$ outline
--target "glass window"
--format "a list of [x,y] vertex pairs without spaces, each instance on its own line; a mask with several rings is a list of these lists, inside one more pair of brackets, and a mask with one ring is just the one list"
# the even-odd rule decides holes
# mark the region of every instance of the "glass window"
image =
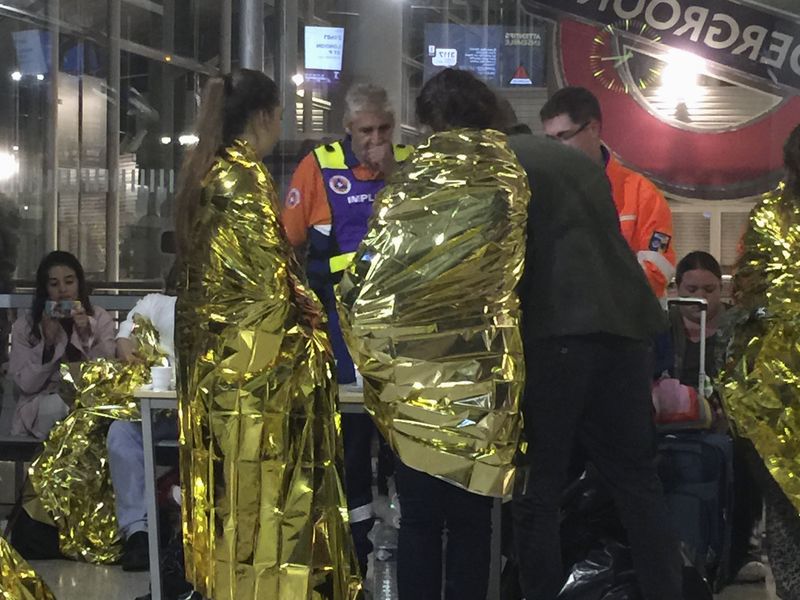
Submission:
[[[5,205],[22,215],[15,278],[29,281],[45,251],[57,247],[77,254],[91,279],[158,280],[168,268],[173,257],[161,251],[161,232],[171,230],[176,171],[183,153],[190,143],[200,87],[207,74],[215,71],[220,49],[220,4],[216,2],[159,2],[148,0],[124,0],[119,4],[119,65],[109,66],[109,3],[105,0],[62,0],[49,3],[32,3],[27,9],[0,7],[0,75],[7,83],[0,86],[0,192]],[[108,168],[118,163],[118,195],[111,197]],[[56,17],[47,13],[47,6],[59,9]],[[109,232],[107,224],[117,221],[119,227]],[[109,161],[108,149],[113,148],[115,161]],[[109,80],[118,69],[119,81]]]
[[[471,69],[511,103],[520,122],[540,133],[539,111],[553,92],[564,85],[585,85],[599,97],[604,112],[603,139],[626,165],[651,177],[675,206],[675,245],[684,253],[698,243],[728,264],[741,233],[739,223],[757,198],[781,179],[781,147],[789,129],[800,120],[800,103],[792,73],[800,53],[797,42],[788,45],[785,59],[766,40],[759,52],[735,40],[727,58],[721,36],[709,23],[681,39],[692,41],[680,49],[665,17],[670,3],[622,19],[615,11],[626,3],[507,0],[372,0],[358,3],[342,0],[265,1],[265,72],[276,77],[286,100],[283,140],[267,163],[284,193],[296,165],[316,144],[343,137],[344,93],[353,82],[368,80],[386,87],[397,114],[396,142],[417,143],[421,137],[414,112],[416,95],[434,72],[449,65]],[[94,279],[157,280],[173,259],[160,248],[161,233],[172,228],[176,175],[182,156],[191,143],[200,90],[207,75],[219,69],[224,3],[213,0],[119,0],[119,22],[110,27],[112,0],[53,0],[0,4],[0,201],[5,210],[20,214],[16,279],[30,279],[44,251],[57,246],[76,253]],[[737,8],[777,29],[799,11],[793,0],[764,0]],[[241,2],[233,2],[231,52],[233,67],[238,65]],[[318,45],[310,27],[334,28],[340,36]],[[110,64],[109,31],[119,29],[119,64]],[[118,169],[118,194],[112,196],[108,167]]]

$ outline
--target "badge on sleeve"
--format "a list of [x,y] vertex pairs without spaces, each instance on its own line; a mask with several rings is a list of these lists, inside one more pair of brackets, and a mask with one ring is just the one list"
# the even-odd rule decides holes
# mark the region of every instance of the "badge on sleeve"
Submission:
[[291,188],[286,196],[285,205],[288,209],[294,208],[300,204],[301,200],[301,196],[300,191],[296,188]]
[[671,240],[671,236],[661,232],[655,231],[652,236],[649,243],[649,250],[655,252],[666,253],[669,247]]

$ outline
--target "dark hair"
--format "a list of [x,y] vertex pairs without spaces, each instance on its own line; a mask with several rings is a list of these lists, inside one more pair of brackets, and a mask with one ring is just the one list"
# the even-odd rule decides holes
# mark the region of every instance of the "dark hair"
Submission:
[[676,273],[675,277],[676,283],[679,286],[686,272],[694,270],[703,270],[713,273],[720,281],[722,277],[722,270],[717,260],[709,253],[702,251],[693,251],[682,258],[676,268]]
[[32,305],[32,323],[31,334],[36,341],[41,340],[41,334],[39,329],[46,302],[49,298],[48,292],[49,274],[50,269],[57,266],[64,266],[74,271],[78,281],[78,299],[88,315],[94,314],[89,297],[90,290],[86,282],[84,270],[80,262],[73,254],[63,251],[52,251],[41,260],[36,273],[36,285]]
[[793,194],[800,197],[800,124],[791,133],[785,142],[783,151],[784,157],[784,165],[786,169],[786,185]]
[[525,134],[531,134],[532,132],[529,125],[519,122],[516,112],[508,98],[497,93],[497,99],[499,111],[498,116],[498,121],[496,127],[508,135]]
[[552,119],[565,113],[575,124],[582,124],[594,120],[602,123],[602,111],[598,100],[592,92],[582,87],[566,87],[557,91],[545,104],[540,111],[540,117],[542,122]]
[[196,129],[199,140],[195,147],[189,151],[183,162],[178,180],[178,192],[176,198],[176,229],[179,255],[184,255],[192,245],[190,229],[195,219],[196,211],[201,192],[201,183],[219,153],[243,133],[252,114],[259,110],[274,111],[280,104],[279,88],[274,81],[261,72],[248,69],[240,69],[228,75],[211,77],[206,84],[196,125]]
[[416,100],[416,111],[419,122],[430,127],[435,131],[459,128],[486,129],[503,127],[500,108],[497,98],[488,86],[468,71],[447,68],[438,73],[425,84]]

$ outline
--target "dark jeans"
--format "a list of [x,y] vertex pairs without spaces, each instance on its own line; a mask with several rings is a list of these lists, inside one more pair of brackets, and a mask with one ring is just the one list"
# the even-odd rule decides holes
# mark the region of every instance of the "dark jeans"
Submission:
[[565,484],[571,453],[576,442],[582,442],[590,458],[609,485],[630,541],[635,569],[646,600],[677,600],[681,598],[681,560],[677,539],[671,528],[662,489],[655,467],[655,440],[650,387],[650,353],[648,344],[610,335],[592,335],[535,340],[525,346],[527,378],[523,409],[530,464],[529,479],[514,499],[513,512],[522,591],[527,600],[554,600],[562,586],[565,576],[561,555],[559,524],[560,495]]
[[490,563],[490,551],[492,498],[472,493],[407,466],[395,459],[395,474],[402,513],[398,547],[398,583],[400,600],[441,600],[442,580],[442,551],[443,533],[447,533],[445,567],[446,573],[445,600],[485,600],[487,595]]

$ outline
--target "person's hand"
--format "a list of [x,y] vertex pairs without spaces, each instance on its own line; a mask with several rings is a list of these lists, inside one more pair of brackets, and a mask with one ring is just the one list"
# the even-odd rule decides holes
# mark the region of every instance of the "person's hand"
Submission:
[[136,345],[134,341],[128,338],[117,338],[116,351],[117,358],[123,362],[131,364],[143,364],[145,361],[143,357],[136,352]]
[[392,174],[397,169],[397,163],[395,159],[392,145],[388,143],[369,148],[366,152],[366,162],[369,167],[380,172],[385,176]]
[[73,308],[71,312],[71,316],[73,319],[75,327],[80,339],[85,342],[91,337],[91,328],[88,316],[83,306],[80,305]]
[[302,286],[294,277],[290,277],[289,281],[294,302],[298,309],[300,314],[300,319],[302,323],[314,329],[319,329],[323,326],[322,313],[319,306]]
[[42,318],[41,325],[44,342],[46,347],[51,348],[55,346],[63,329],[58,320],[50,317],[43,313]]
[[680,414],[686,413],[689,409],[690,401],[690,395],[687,386],[682,385],[678,379],[666,377],[659,380],[656,384],[653,390],[653,402],[656,409],[656,413],[658,417]]

